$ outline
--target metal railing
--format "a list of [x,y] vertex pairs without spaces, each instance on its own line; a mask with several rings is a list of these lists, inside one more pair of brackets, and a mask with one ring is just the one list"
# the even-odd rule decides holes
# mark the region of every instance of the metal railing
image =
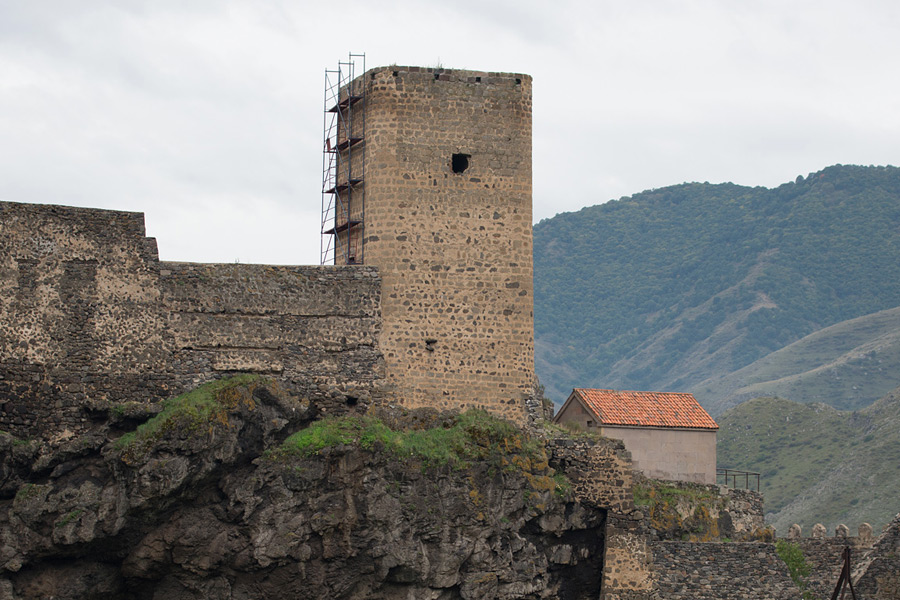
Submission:
[[[760,473],[738,470],[722,468],[717,468],[717,484],[720,477],[724,478],[724,485],[737,489],[754,489],[752,486],[755,481],[755,491],[759,493],[760,485]],[[745,484],[741,487],[738,483]]]

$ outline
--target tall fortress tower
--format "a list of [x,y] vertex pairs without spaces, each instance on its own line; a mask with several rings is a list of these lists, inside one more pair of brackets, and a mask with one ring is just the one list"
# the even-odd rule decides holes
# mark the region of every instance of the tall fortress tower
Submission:
[[382,278],[383,329],[380,342],[385,361],[388,399],[408,407],[483,408],[511,420],[524,420],[526,399],[533,393],[534,367],[532,220],[532,79],[527,75],[427,68],[390,66],[372,69],[357,77],[346,77],[333,87],[326,127],[326,174],[323,197],[323,263],[376,265]]

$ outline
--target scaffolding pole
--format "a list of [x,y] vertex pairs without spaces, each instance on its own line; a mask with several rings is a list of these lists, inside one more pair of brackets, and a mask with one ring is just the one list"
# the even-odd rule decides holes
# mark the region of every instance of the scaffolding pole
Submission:
[[365,83],[362,77],[357,78],[356,63],[361,61],[362,69],[361,75],[365,73],[365,54],[350,53],[347,61],[339,61],[337,70],[325,70],[323,168],[320,257],[321,264],[362,264],[364,260],[363,242],[365,206]]

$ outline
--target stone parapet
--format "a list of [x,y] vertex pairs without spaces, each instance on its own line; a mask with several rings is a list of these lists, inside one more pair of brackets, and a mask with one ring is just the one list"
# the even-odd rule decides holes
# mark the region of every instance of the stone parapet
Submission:
[[885,528],[875,541],[870,551],[861,556],[852,574],[859,597],[874,600],[895,600],[900,598],[900,514],[898,514]]
[[796,524],[791,526],[785,541],[796,545],[801,551],[811,574],[806,578],[809,592],[814,598],[830,599],[843,567],[842,555],[845,548],[849,548],[851,552],[852,579],[859,597],[883,600],[900,598],[900,514],[884,528],[879,536],[875,537],[872,527],[867,523],[860,524],[856,535],[851,537],[849,528],[843,524],[836,526],[834,535],[829,536],[823,524],[816,524],[812,529],[809,537],[804,537],[801,527]]
[[645,516],[650,537],[654,540],[683,540],[707,542],[718,541],[773,541],[775,531],[765,526],[762,495],[754,491],[680,481],[667,481],[648,478],[639,474],[635,476],[634,494],[636,503]]

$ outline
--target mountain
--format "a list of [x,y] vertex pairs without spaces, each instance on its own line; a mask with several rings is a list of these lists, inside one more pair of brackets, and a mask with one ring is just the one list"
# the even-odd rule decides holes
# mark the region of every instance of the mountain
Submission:
[[837,165],[772,189],[731,184],[688,183],[649,191],[541,221],[534,227],[536,368],[550,398],[560,403],[574,386],[697,392],[704,403],[702,390],[727,375],[818,330],[848,320],[900,306],[900,168]]
[[717,414],[748,399],[767,396],[781,397],[804,403],[822,402],[839,409],[857,409],[867,406],[900,385],[900,308],[894,308],[839,323],[815,332],[736,371],[701,382],[692,390],[711,412]]
[[719,418],[717,457],[719,467],[761,472],[761,490],[765,498],[766,519],[784,536],[792,523],[799,523],[807,534],[815,523],[822,522],[830,532],[838,523],[845,523],[853,532],[861,522],[869,522],[877,533],[896,513],[900,487],[896,466],[900,463],[900,388],[860,411],[840,411],[821,403],[805,404],[774,398],[760,398],[748,401],[729,410]]

